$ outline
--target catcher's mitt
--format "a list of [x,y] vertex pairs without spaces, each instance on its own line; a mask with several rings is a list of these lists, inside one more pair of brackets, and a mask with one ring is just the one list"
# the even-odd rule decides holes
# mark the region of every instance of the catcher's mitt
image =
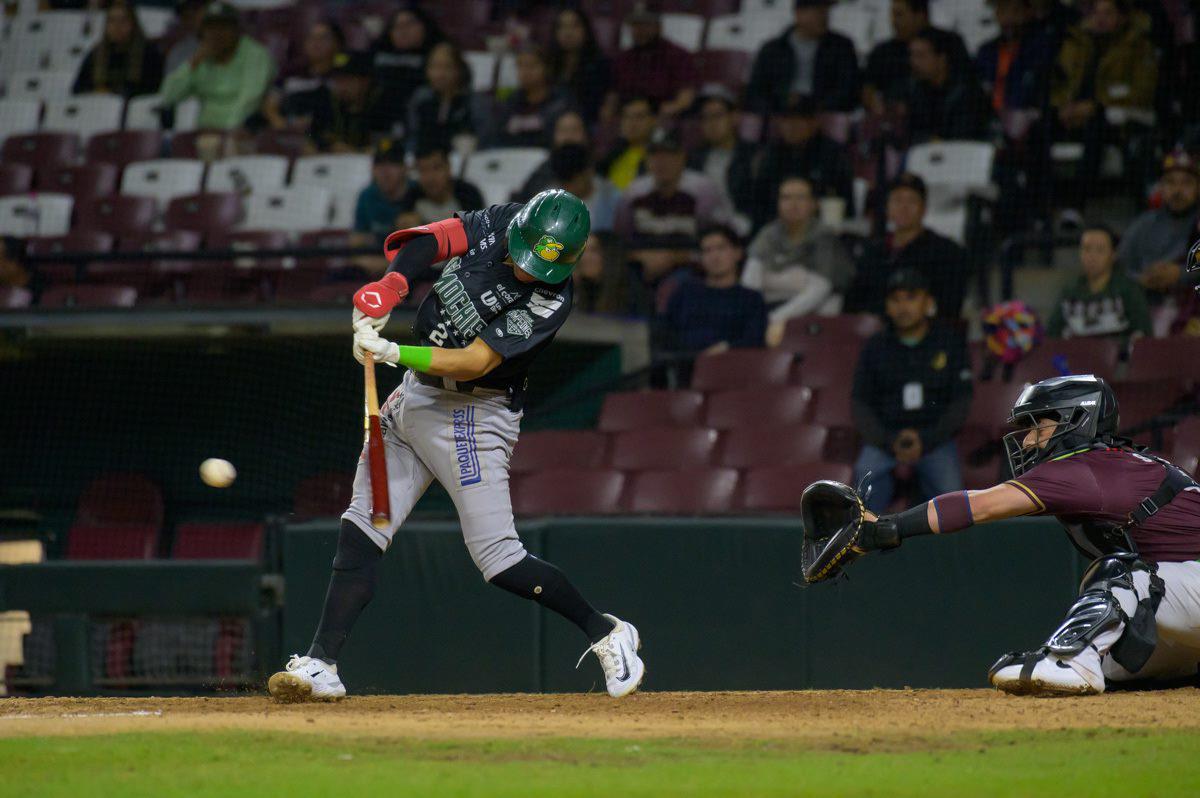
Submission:
[[836,481],[822,480],[810,484],[802,494],[801,507],[803,526],[802,561],[803,575],[806,582],[813,583],[833,578],[845,567],[869,551],[896,547],[900,543],[894,520],[887,517],[874,521],[866,520],[863,499],[854,488]]

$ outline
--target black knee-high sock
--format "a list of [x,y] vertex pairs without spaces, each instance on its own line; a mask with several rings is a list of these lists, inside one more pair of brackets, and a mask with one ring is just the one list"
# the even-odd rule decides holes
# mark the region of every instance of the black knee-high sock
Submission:
[[532,600],[562,616],[578,626],[593,644],[612,632],[613,623],[595,610],[556,566],[528,554],[524,559],[492,578],[490,583],[527,600]]
[[307,655],[334,664],[353,626],[364,608],[373,599],[377,578],[377,566],[384,553],[363,531],[350,521],[342,520],[334,565],[319,626]]

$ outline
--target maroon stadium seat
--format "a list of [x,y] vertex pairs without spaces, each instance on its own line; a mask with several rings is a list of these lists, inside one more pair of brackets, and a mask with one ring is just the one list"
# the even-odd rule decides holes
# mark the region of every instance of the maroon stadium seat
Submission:
[[144,475],[129,473],[110,473],[97,478],[86,487],[79,501],[76,522],[84,524],[148,524],[157,527],[163,522],[163,499],[161,490]]
[[132,162],[159,158],[162,152],[162,134],[156,130],[123,130],[103,133],[91,137],[87,143],[85,160],[90,163],[101,162],[113,164],[122,169]]
[[608,447],[608,435],[592,430],[546,430],[524,433],[519,439],[510,463],[510,472],[515,473],[525,473],[560,468],[575,469],[582,468],[589,469],[602,467]]
[[332,517],[340,516],[349,505],[353,491],[353,473],[331,472],[323,472],[311,476],[303,480],[298,484],[294,493],[293,514],[297,519]]
[[32,166],[28,164],[15,162],[0,162],[0,196],[28,192],[32,186],[34,171]]
[[998,437],[1007,426],[1013,405],[1024,388],[1024,383],[1015,381],[1007,383],[994,380],[985,382],[977,380],[973,386],[973,395],[971,407],[966,424],[987,430],[992,437]]
[[[98,230],[81,230],[72,231],[62,236],[37,237],[28,239],[25,250],[28,255],[46,256],[65,252],[80,253],[95,252],[100,253],[109,252],[113,249],[114,238],[111,234]],[[79,266],[72,262],[64,261],[60,262],[44,261],[36,264],[36,270],[48,284],[57,284],[74,282],[79,271]]]
[[39,302],[39,308],[66,308],[70,307],[91,308],[128,308],[136,305],[138,293],[136,287],[125,285],[90,285],[81,284],[56,286],[44,291]]
[[1118,400],[1120,427],[1122,431],[1141,425],[1167,410],[1180,398],[1181,392],[1178,382],[1172,378],[1146,381],[1124,381],[1113,383],[1112,387]]
[[1013,372],[1012,382],[1035,382],[1063,374],[1056,362],[1060,358],[1067,374],[1091,374],[1111,380],[1119,358],[1119,344],[1110,338],[1089,337],[1066,339],[1046,339],[1015,365]]
[[309,139],[304,133],[295,131],[277,131],[268,129],[257,134],[255,145],[257,154],[264,154],[281,155],[290,159],[294,159],[305,155]]
[[693,54],[693,58],[699,75],[700,85],[717,84],[727,87],[734,96],[739,96],[748,79],[751,61],[751,54],[745,52],[730,50],[707,50]]
[[[277,301],[308,301],[313,292],[323,285],[328,278],[327,270],[319,268],[297,268],[279,271],[273,274],[271,279],[272,295]],[[302,261],[307,266],[311,266],[312,261]]]
[[853,482],[853,468],[846,463],[814,462],[785,467],[760,467],[748,471],[742,481],[742,487],[739,503],[739,508],[753,512],[783,512],[796,513],[800,508],[800,500],[804,488],[813,481],[825,479],[838,481],[849,484]]
[[0,286],[0,310],[16,310],[28,308],[32,302],[32,293],[27,289],[19,287],[7,286]]
[[243,209],[240,197],[235,193],[206,193],[177,197],[169,202],[165,216],[165,221],[168,228],[188,230],[207,235],[224,233],[236,227],[243,217]]
[[605,396],[598,423],[599,430],[609,432],[615,432],[653,426],[683,426],[699,424],[704,401],[704,395],[697,391],[673,391],[612,392]]
[[1004,456],[1004,447],[997,428],[967,425],[961,430],[956,440],[958,448],[964,483],[968,489],[981,489],[993,486],[999,481],[1001,460]]
[[610,466],[624,470],[634,470],[702,467],[711,463],[718,441],[718,433],[714,430],[698,427],[657,427],[632,430],[618,433],[613,437]]
[[259,523],[188,523],[177,526],[171,556],[176,559],[233,559],[258,561],[261,557],[264,537],[264,527]]
[[72,133],[54,133],[42,132],[10,136],[5,141],[0,153],[0,161],[25,163],[37,171],[71,165],[76,162],[80,149],[80,137]]
[[741,5],[740,0],[659,0],[651,5],[661,13],[683,13],[694,14],[709,18],[722,15],[735,14],[739,12]]
[[192,159],[199,158],[197,139],[204,137],[215,137],[219,140],[218,149],[219,154],[223,155],[229,150],[231,135],[229,131],[213,130],[206,129],[174,133],[170,142],[170,157]]
[[714,354],[702,355],[696,359],[691,388],[695,390],[706,391],[786,384],[789,378],[793,357],[792,353],[774,349],[736,349]]
[[1193,416],[1180,423],[1175,429],[1175,438],[1171,451],[1171,461],[1195,476],[1200,476],[1200,416]]
[[[287,233],[283,231],[228,231],[212,233],[206,238],[207,249],[214,250],[230,249],[235,250],[263,250],[282,249],[290,246],[290,241]],[[241,268],[249,267],[259,269],[267,269],[276,270],[284,268],[284,260],[280,258],[248,258],[242,263],[236,263]]]
[[[326,229],[302,233],[298,238],[298,245],[303,248],[322,249],[347,248],[353,245],[351,232],[343,230]],[[327,270],[341,268],[350,265],[350,259],[342,256],[332,257],[321,256],[312,258],[298,260],[298,266],[315,269],[319,267]],[[416,308],[415,296],[411,294],[407,303]]]
[[797,352],[808,352],[814,348],[851,341],[855,339],[864,340],[883,329],[883,323],[878,317],[870,314],[845,314],[836,316],[825,316],[811,315],[790,319],[786,325],[782,348]]
[[121,236],[118,249],[122,251],[136,252],[157,251],[188,251],[198,249],[202,240],[201,235],[195,231],[185,230],[172,230],[164,232],[148,232]]
[[[1178,336],[1167,338],[1139,338],[1134,343],[1128,366],[1127,378],[1132,381],[1163,379],[1178,380],[1188,385],[1195,383],[1200,377],[1200,337],[1188,336]],[[1192,369],[1184,368],[1185,364],[1190,364]]]
[[726,513],[732,511],[738,484],[737,470],[723,468],[689,468],[685,470],[647,471],[633,475],[625,505],[629,512],[680,515],[704,515]]
[[38,190],[73,195],[76,204],[99,197],[109,196],[117,191],[118,167],[109,163],[91,163],[85,165],[61,167],[39,171],[37,183]]
[[821,347],[811,349],[801,355],[793,368],[791,380],[793,384],[801,385],[819,391],[828,388],[833,388],[848,394],[852,387],[861,348],[860,342],[853,339],[845,342],[831,342]]
[[346,281],[323,284],[312,290],[307,298],[312,302],[322,304],[349,305],[354,294],[362,285],[362,280]]
[[808,388],[792,386],[722,391],[708,395],[704,424],[709,427],[720,430],[760,425],[788,425],[805,421],[809,415],[813,394]]
[[816,423],[834,427],[854,427],[855,423],[852,412],[851,401],[851,387],[848,383],[841,386],[822,388],[817,393],[812,420]]
[[513,479],[512,488],[514,514],[521,517],[548,515],[602,515],[619,513],[621,509],[621,496],[627,478],[620,471],[606,469],[556,469],[519,475]]
[[114,195],[107,197],[99,198],[76,205],[76,229],[99,231],[113,234],[120,238],[130,235],[137,235],[149,233],[153,227],[157,214],[156,200],[151,197],[127,195]]
[[69,531],[67,540],[66,559],[78,560],[152,559],[156,553],[158,526],[148,524],[96,524],[76,523]]
[[724,435],[720,454],[717,460],[718,465],[740,469],[771,465],[786,466],[822,460],[829,432],[823,427],[814,425],[779,426],[764,424],[729,431]]

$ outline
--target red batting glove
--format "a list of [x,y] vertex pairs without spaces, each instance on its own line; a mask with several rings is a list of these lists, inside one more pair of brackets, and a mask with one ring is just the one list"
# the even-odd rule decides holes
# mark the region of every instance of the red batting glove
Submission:
[[397,272],[390,272],[378,281],[365,285],[354,294],[353,301],[356,308],[366,315],[375,318],[387,316],[395,306],[405,299],[409,292],[409,288],[406,278]]

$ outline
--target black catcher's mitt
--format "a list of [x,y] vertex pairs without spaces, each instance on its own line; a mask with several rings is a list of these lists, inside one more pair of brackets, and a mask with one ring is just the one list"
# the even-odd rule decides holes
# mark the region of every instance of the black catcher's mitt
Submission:
[[801,507],[803,526],[802,561],[803,575],[806,582],[813,583],[833,578],[845,567],[869,551],[895,548],[901,544],[894,517],[886,516],[873,520],[867,520],[863,499],[854,488],[836,481],[822,480],[810,484],[802,494]]

